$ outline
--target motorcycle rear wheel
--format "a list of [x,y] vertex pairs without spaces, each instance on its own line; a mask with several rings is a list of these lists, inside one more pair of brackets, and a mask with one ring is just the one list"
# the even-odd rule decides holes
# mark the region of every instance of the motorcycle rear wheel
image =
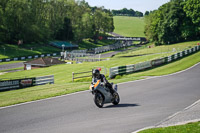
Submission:
[[104,99],[102,94],[100,93],[96,93],[94,99],[94,101],[97,107],[98,106],[100,108],[102,108],[104,104]]

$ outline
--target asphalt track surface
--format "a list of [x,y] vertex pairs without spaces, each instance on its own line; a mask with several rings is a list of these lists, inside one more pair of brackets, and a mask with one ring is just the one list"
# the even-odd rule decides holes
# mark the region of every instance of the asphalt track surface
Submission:
[[155,125],[162,121],[173,114],[187,107],[196,101],[200,99],[200,64],[199,64],[186,71],[176,74],[160,77],[137,81],[119,84],[119,92],[121,99],[120,105],[115,106],[108,104],[104,105],[104,108],[97,108],[93,102],[93,96],[87,91],[78,93],[40,101],[0,109],[0,133],[81,133],[130,133],[139,129]]
[[18,63],[7,64],[1,65],[0,63],[0,70],[4,70],[16,68],[23,67],[24,66],[23,62]]

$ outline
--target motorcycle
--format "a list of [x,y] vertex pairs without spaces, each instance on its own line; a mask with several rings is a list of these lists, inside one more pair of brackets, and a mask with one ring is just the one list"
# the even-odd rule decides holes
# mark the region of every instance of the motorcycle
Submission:
[[[119,94],[117,92],[117,85],[114,85],[114,90],[113,94],[111,93],[109,88],[107,88],[102,84],[100,80],[99,79],[96,83],[92,83],[90,86],[90,91],[94,96],[94,103],[95,103],[97,107],[102,108],[104,104],[109,103],[113,103],[115,105],[119,104],[120,100]],[[113,86],[113,83],[110,84]]]

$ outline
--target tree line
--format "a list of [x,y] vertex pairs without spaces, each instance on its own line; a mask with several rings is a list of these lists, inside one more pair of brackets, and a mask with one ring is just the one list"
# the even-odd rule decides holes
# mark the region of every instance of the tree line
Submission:
[[157,10],[151,12],[145,16],[145,24],[146,22],[145,29],[145,34],[149,40],[155,42],[156,45],[159,45],[168,44],[191,40],[200,39],[200,12],[199,14],[200,8],[200,1],[198,0],[171,0],[171,1],[163,5]]
[[112,10],[113,15],[118,16],[130,16],[139,17],[143,17],[143,13],[139,11],[135,11],[132,9],[122,8],[124,9],[118,10]]
[[97,39],[100,33],[110,32],[114,30],[113,17],[111,11],[107,10],[102,7],[91,7],[88,3],[83,0],[30,0],[0,0],[0,42],[5,43],[16,43],[21,40],[26,43],[39,42],[46,42],[50,40],[74,40],[78,42],[82,41],[85,38],[92,38],[95,40]]

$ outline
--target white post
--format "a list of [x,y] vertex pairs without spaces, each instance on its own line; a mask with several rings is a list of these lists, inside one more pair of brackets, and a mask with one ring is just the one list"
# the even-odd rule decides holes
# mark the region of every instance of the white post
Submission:
[[65,45],[63,43],[62,45],[62,50],[64,53],[64,49]]
[[101,54],[99,54],[99,62],[101,59]]

